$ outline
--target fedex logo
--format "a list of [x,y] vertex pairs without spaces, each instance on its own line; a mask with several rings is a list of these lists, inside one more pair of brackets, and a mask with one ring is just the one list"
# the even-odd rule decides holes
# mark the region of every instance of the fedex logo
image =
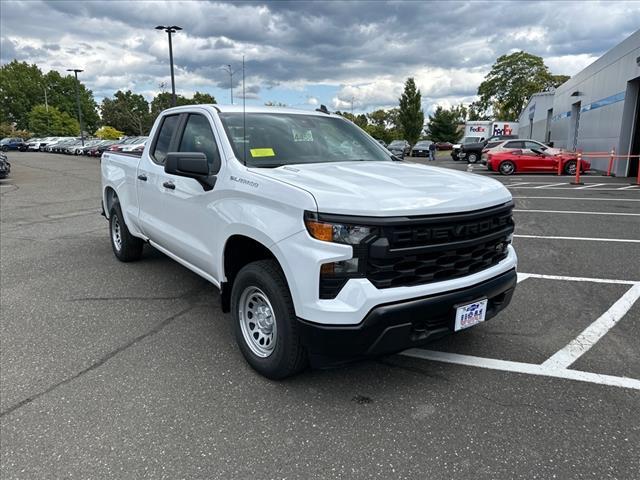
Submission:
[[491,135],[512,135],[512,128],[507,124],[503,124],[503,128],[499,128],[499,126],[498,125],[494,125],[493,134]]
[[482,133],[485,132],[485,127],[479,126],[471,126],[470,128],[470,132],[478,133]]

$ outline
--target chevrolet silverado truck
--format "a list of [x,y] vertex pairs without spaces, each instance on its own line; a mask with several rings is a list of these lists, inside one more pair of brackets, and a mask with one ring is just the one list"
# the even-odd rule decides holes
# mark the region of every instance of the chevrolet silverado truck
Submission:
[[128,262],[141,259],[145,242],[218,287],[223,311],[230,312],[238,346],[248,363],[266,378],[279,379],[297,373],[307,365],[329,366],[367,357],[396,352],[472,326],[493,317],[509,304],[516,284],[516,255],[511,244],[513,229],[511,194],[499,181],[458,171],[402,162],[352,122],[321,109],[316,111],[210,105],[168,108],[157,119],[141,156],[105,151],[101,160],[103,210],[109,222],[111,246],[117,259]]

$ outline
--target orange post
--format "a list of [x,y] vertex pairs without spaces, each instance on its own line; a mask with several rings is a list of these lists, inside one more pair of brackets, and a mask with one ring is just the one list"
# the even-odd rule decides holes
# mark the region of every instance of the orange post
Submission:
[[577,154],[576,172],[575,177],[575,181],[570,183],[572,184],[577,185],[583,185],[583,182],[580,181],[580,174],[581,166],[582,152],[579,151]]
[[561,157],[557,157],[558,166],[557,170],[557,174],[558,176],[562,175],[562,168],[563,166],[562,159]]
[[615,148],[612,148],[611,153],[610,151],[610,156],[608,168],[606,175],[607,176],[611,176],[611,173],[614,161],[615,155]]

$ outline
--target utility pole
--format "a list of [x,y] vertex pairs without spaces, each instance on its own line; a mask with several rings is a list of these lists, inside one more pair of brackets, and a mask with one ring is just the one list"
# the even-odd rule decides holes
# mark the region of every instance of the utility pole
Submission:
[[351,114],[353,117],[354,102],[354,98],[352,95],[351,100]]
[[78,73],[83,72],[83,69],[66,69],[70,72],[74,72],[75,76],[76,83],[75,88],[76,86],[76,100],[78,112],[78,119],[80,127],[81,143],[84,147],[84,138],[83,129],[82,114],[80,106],[79,87]]
[[232,70],[232,65],[228,64],[220,68],[225,70],[230,76],[230,96],[231,104],[233,104],[233,76],[236,72],[237,71]]
[[182,29],[182,27],[176,26],[160,26],[162,25],[154,27],[156,28],[154,29],[166,31],[168,35],[169,48],[170,64],[171,77],[172,91],[172,107],[176,107],[175,81],[174,76],[174,68],[172,46],[172,34]]

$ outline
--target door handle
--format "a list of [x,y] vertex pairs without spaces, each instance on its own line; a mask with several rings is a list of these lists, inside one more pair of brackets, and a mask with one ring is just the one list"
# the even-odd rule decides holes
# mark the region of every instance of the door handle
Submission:
[[136,177],[140,180],[143,181],[147,181],[147,176],[143,174],[140,174]]
[[167,188],[168,189],[174,190],[175,188],[175,184],[173,182],[167,181],[163,183],[163,187]]

